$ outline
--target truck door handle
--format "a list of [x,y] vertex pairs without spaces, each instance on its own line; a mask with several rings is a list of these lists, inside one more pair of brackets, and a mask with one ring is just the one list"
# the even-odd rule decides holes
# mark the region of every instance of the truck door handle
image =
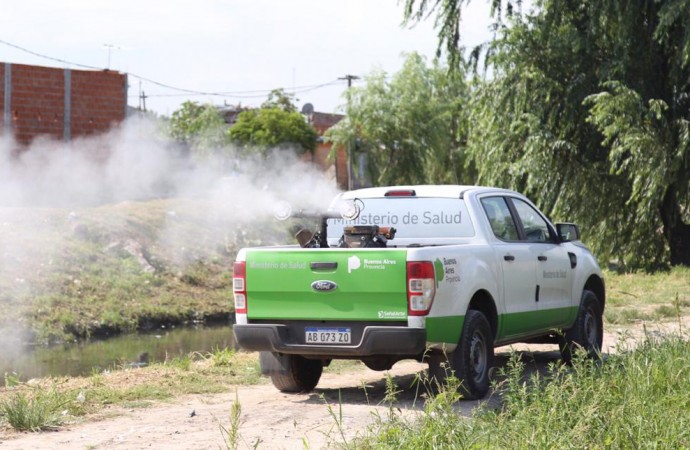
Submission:
[[539,255],[537,259],[540,261],[546,261],[548,258],[547,257],[543,255]]
[[313,270],[333,270],[337,269],[338,264],[336,263],[338,262],[311,262],[309,267]]
[[504,256],[504,260],[507,261],[514,261],[515,259],[515,257],[513,255],[507,254],[505,255]]

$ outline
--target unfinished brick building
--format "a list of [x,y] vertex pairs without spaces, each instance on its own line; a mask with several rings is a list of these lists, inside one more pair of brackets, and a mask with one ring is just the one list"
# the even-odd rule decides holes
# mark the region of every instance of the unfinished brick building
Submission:
[[348,189],[348,181],[347,155],[344,148],[338,148],[335,154],[335,158],[330,158],[329,156],[332,150],[332,143],[324,140],[324,135],[327,130],[343,119],[344,115],[315,112],[311,111],[304,113],[309,121],[317,131],[319,138],[317,146],[313,154],[308,154],[304,157],[317,165],[325,172],[329,173],[335,180],[337,186],[341,189]]
[[68,141],[76,137],[106,132],[111,126],[124,120],[127,108],[127,75],[112,71],[92,71],[54,68],[10,63],[0,63],[0,133],[4,135],[11,134],[19,145],[28,145],[35,137],[48,136],[54,139]]

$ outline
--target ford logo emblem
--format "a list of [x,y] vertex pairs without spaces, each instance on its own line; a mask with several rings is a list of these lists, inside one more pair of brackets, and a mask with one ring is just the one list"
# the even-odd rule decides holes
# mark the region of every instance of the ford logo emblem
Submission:
[[337,284],[331,281],[327,280],[319,280],[312,283],[311,287],[314,291],[321,292],[329,292],[334,290],[337,288]]

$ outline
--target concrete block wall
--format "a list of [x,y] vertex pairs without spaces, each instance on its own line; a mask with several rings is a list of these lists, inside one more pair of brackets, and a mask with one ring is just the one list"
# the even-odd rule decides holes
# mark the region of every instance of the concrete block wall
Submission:
[[2,134],[11,133],[18,144],[27,145],[38,136],[48,136],[54,139],[68,141],[75,137],[105,132],[114,124],[121,122],[125,118],[127,97],[127,75],[111,71],[90,71],[53,68],[0,62],[0,122]]

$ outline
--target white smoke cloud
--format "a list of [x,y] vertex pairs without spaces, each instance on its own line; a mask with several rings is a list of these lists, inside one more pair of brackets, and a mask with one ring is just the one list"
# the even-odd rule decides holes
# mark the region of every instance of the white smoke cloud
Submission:
[[108,133],[99,136],[80,138],[68,143],[44,139],[37,139],[26,149],[17,152],[15,143],[6,136],[0,141],[0,207],[37,207],[60,208],[89,207],[126,201],[178,196],[200,198],[214,202],[213,207],[233,214],[243,222],[262,217],[271,210],[271,202],[283,199],[304,207],[325,207],[337,191],[334,181],[329,179],[319,170],[301,161],[289,151],[276,149],[267,159],[251,158],[193,160],[181,146],[165,137],[158,122],[134,116]]
[[[286,200],[299,209],[324,209],[338,192],[335,182],[313,165],[303,162],[290,151],[277,149],[267,158],[220,158],[194,159],[178,144],[168,139],[157,121],[133,117],[103,135],[76,139],[69,143],[40,138],[22,151],[8,135],[0,138],[0,309],[15,307],[16,294],[27,286],[25,275],[45,275],[57,265],[65,242],[80,233],[89,231],[81,220],[88,215],[107,222],[110,229],[121,228],[122,233],[114,233],[117,242],[105,242],[104,247],[113,246],[137,253],[142,246],[149,245],[176,249],[179,258],[174,263],[187,264],[197,259],[216,254],[220,245],[231,253],[262,229],[272,243],[291,239],[287,234],[268,236],[281,229],[273,219],[274,204]],[[130,225],[128,206],[135,204],[144,209],[149,203],[159,208],[162,201],[168,208],[160,234],[147,242],[130,242],[126,229]],[[189,222],[181,223],[193,214],[196,225],[202,238],[190,240]],[[225,154],[232,154],[232,149],[223,149]]]

